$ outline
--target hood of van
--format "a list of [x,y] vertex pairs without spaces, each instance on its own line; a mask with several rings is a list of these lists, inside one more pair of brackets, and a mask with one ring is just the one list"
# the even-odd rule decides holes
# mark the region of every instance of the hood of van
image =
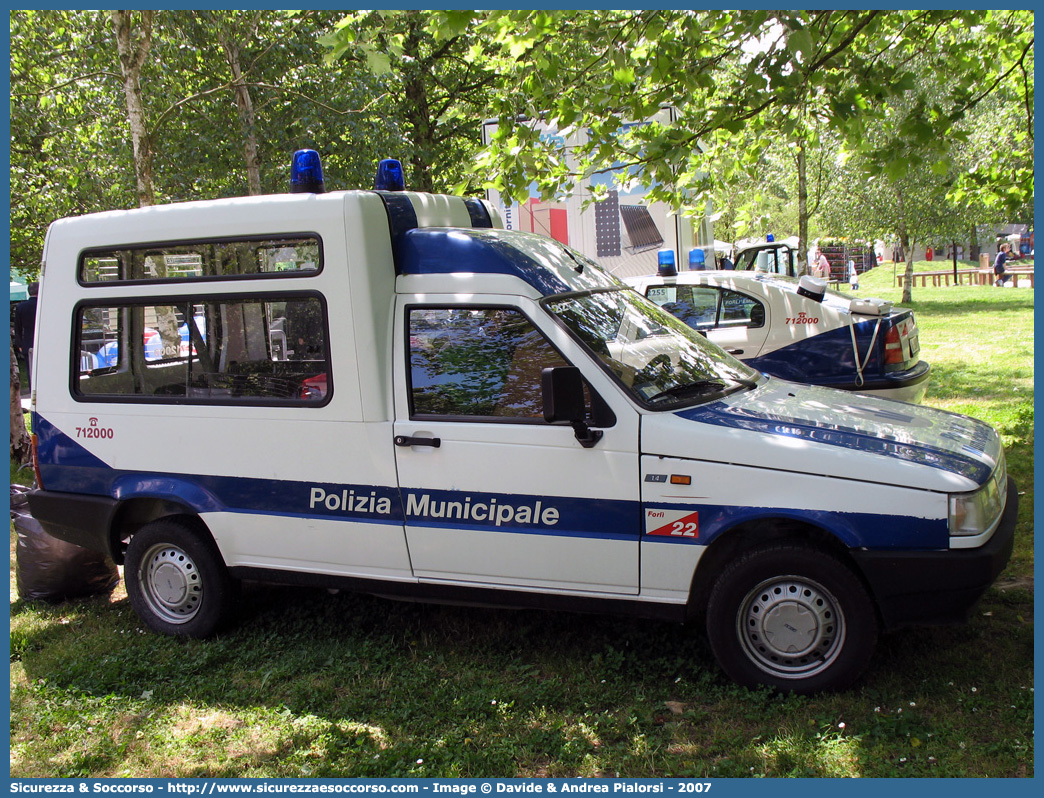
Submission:
[[724,400],[668,414],[643,418],[643,451],[649,454],[706,459],[712,446],[730,463],[942,491],[968,491],[986,483],[1002,456],[1000,436],[992,427],[976,419],[935,409],[860,394],[804,385],[768,378],[755,389],[733,395]]

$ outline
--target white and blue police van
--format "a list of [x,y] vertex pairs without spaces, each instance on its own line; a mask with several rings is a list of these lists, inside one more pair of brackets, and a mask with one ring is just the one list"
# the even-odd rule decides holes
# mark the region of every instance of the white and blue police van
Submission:
[[30,500],[33,514],[51,535],[107,553],[122,566],[130,603],[145,624],[158,633],[202,637],[230,621],[240,580],[324,586],[413,599],[610,612],[705,623],[714,653],[727,674],[740,683],[803,693],[845,687],[866,667],[880,632],[911,624],[960,622],[1005,566],[1012,549],[1017,500],[997,432],[979,420],[923,407],[778,380],[751,369],[586,258],[547,237],[501,229],[498,213],[485,201],[406,192],[396,162],[382,162],[377,190],[324,192],[316,154],[297,154],[291,193],[176,204],[63,219],[51,224],[46,240],[33,379],[33,429],[38,485]]

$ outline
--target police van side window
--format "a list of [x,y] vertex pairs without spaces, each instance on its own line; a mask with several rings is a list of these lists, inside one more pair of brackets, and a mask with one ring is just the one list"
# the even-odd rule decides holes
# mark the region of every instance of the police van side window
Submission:
[[245,276],[254,277],[267,275],[284,276],[288,274],[315,274],[322,267],[322,245],[318,236],[302,235],[231,240],[227,239],[142,245],[87,251],[80,255],[80,283],[90,284],[136,281],[167,282],[207,279],[224,279]]
[[214,298],[157,300],[81,306],[77,312],[73,391],[80,401],[114,400],[162,403],[325,405],[331,388],[325,305],[317,295],[273,298]]
[[520,311],[503,308],[411,308],[408,317],[411,417],[482,417],[499,420],[543,420],[541,378],[542,368],[567,365],[563,357]]

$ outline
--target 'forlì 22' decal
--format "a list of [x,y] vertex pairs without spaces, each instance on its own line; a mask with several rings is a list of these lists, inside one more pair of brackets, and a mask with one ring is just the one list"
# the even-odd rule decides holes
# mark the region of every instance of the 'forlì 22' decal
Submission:
[[698,512],[690,509],[659,509],[647,508],[645,512],[645,534],[649,536],[667,536],[672,537],[699,538]]

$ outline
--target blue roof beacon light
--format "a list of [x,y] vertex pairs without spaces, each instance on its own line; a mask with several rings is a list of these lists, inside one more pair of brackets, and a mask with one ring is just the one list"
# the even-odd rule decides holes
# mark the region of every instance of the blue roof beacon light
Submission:
[[396,191],[404,191],[405,187],[404,176],[401,162],[395,159],[384,159],[379,162],[374,186],[375,190]]
[[766,241],[769,243],[773,243],[775,241],[774,236],[773,234],[769,233],[766,237]]
[[290,193],[325,193],[325,186],[320,156],[315,150],[303,149],[295,152],[292,159],[290,183]]
[[706,270],[706,256],[702,248],[696,247],[689,250],[689,270]]
[[658,251],[658,276],[665,277],[676,276],[678,272],[676,267],[674,251],[669,249],[662,249]]

